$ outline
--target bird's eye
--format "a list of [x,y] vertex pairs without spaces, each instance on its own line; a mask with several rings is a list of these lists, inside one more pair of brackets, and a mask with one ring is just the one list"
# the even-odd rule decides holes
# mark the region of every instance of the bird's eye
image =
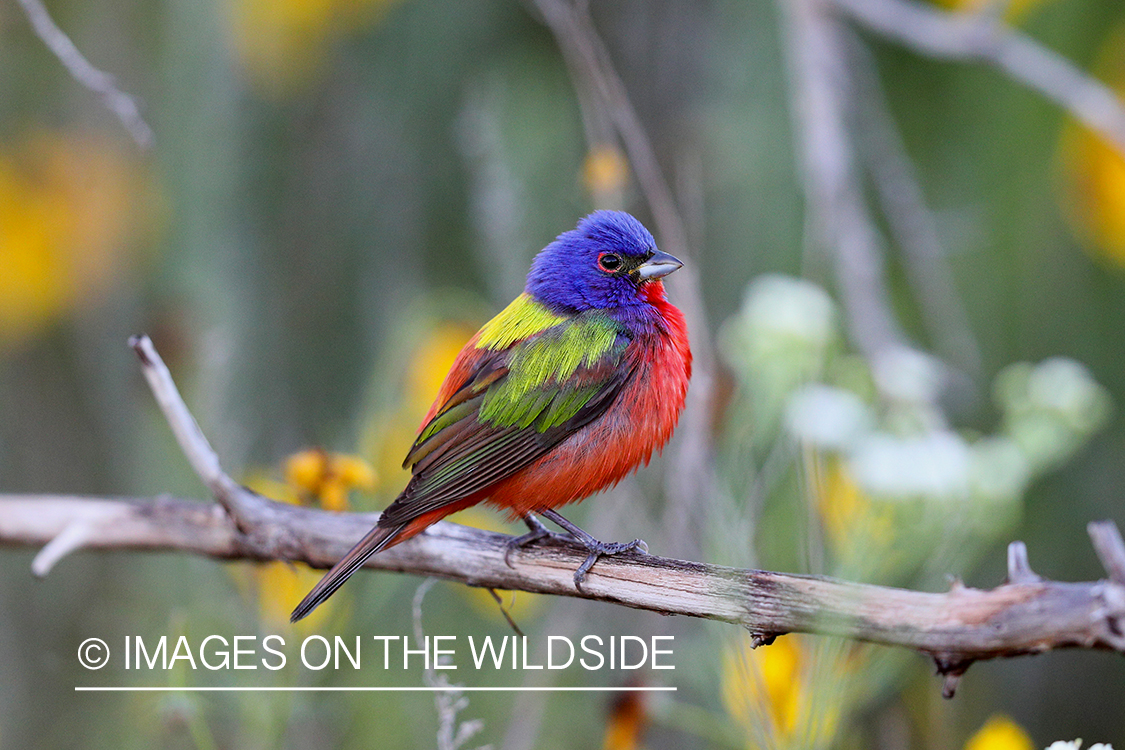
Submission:
[[598,257],[598,265],[600,269],[609,273],[613,273],[620,269],[622,262],[620,256],[613,253],[601,253]]

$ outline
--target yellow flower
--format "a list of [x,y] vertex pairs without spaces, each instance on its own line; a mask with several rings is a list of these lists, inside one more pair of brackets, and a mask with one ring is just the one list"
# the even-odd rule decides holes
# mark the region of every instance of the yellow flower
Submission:
[[1001,714],[994,714],[985,723],[965,744],[964,750],[1034,750],[1035,746],[1026,732],[1010,718]]
[[846,563],[857,557],[872,560],[872,551],[887,548],[894,541],[894,524],[893,511],[885,504],[874,501],[862,490],[849,473],[843,460],[833,457],[817,494],[817,508],[829,542],[840,559]]
[[230,6],[233,42],[251,83],[266,95],[279,96],[302,92],[317,79],[329,51],[336,40],[347,33],[358,31],[376,22],[396,0],[236,0]]
[[[990,4],[994,5],[997,0],[933,0],[938,4],[952,10],[970,12],[979,12],[986,9]],[[1044,0],[1010,0],[1005,3],[1005,20],[1013,22],[1022,17],[1029,11],[1041,4]]]
[[0,347],[24,339],[76,308],[104,297],[129,265],[140,218],[135,207],[145,203],[139,169],[109,142],[90,135],[38,134],[0,151]]
[[[1063,177],[1062,198],[1066,215],[1074,232],[1088,248],[1121,265],[1125,265],[1125,156],[1101,136],[1074,122],[1070,122],[1064,129],[1060,149]],[[1111,33],[1094,67],[1100,77],[1120,94],[1125,91],[1125,25]]]
[[785,636],[777,639],[772,645],[751,649],[745,641],[724,653],[722,669],[722,695],[725,709],[738,723],[758,727],[758,717],[764,713],[768,721],[768,729],[774,737],[790,737],[796,728],[802,705],[804,692],[803,657],[799,636]]
[[373,490],[376,480],[376,473],[369,463],[355,455],[330,453],[318,448],[312,448],[293,455],[286,461],[285,473],[287,484],[305,497],[313,498],[326,510],[339,511],[348,510],[348,493],[353,489]]
[[615,145],[601,144],[593,146],[587,153],[582,170],[583,184],[592,196],[597,207],[606,208],[620,207],[622,203],[621,195],[628,182],[630,173],[629,163],[625,155]]
[[845,709],[857,696],[856,674],[862,675],[867,659],[867,649],[831,640],[813,640],[796,633],[779,637],[770,645],[752,649],[748,635],[725,649],[722,655],[721,694],[726,712],[747,732],[747,747],[796,748],[811,750],[831,745],[836,739]]

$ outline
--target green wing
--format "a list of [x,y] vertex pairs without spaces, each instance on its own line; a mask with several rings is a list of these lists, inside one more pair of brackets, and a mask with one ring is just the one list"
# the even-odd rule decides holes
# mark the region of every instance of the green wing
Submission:
[[633,375],[625,354],[629,339],[603,314],[585,314],[500,350],[482,349],[471,375],[424,427],[406,459],[414,475],[402,494],[381,516],[379,526],[401,525],[429,512],[471,496],[528,466],[578,429],[602,415]]

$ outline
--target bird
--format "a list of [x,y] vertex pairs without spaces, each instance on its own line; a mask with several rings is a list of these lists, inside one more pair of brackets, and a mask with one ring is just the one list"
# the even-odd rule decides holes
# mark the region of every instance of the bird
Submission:
[[651,233],[632,214],[599,209],[579,221],[575,229],[563,232],[533,258],[523,292],[469,339],[455,359],[402,465],[413,473],[402,493],[382,512],[375,527],[326,573],[294,610],[290,621],[301,620],[329,597],[373,554],[414,536],[446,516],[484,501],[526,523],[530,532],[511,541],[508,552],[552,535],[536,516],[542,516],[564,529],[566,538],[584,547],[589,554],[573,575],[578,590],[599,556],[648,549],[644,542],[610,543],[599,541],[554,510],[612,486],[650,460],[669,441],[685,402],[693,362],[683,313],[667,300],[663,278],[682,267],[680,260],[658,249]]

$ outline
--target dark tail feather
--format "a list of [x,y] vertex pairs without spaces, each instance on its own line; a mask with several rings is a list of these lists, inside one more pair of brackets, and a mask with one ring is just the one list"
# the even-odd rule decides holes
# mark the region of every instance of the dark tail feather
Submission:
[[374,554],[390,545],[407,524],[386,528],[377,525],[337,563],[329,571],[311,590],[291,614],[290,621],[295,622],[305,617],[340,588],[353,573],[361,567]]

